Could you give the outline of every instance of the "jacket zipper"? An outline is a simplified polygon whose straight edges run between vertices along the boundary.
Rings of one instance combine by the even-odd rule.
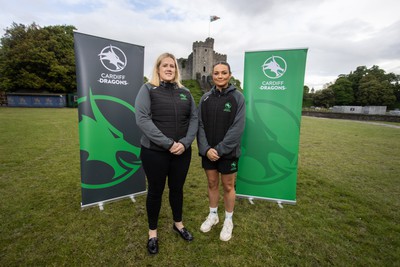
[[[214,112],[213,116],[214,114],[213,129],[213,141],[212,139],[214,146],[217,145],[215,139],[216,141],[217,136],[216,135],[216,126],[218,107],[220,102],[220,98],[221,96],[219,93],[216,98],[216,102],[214,106]]]
[[[175,114],[174,113],[175,121],[175,126],[174,141],[177,141],[178,129],[178,121],[177,106],[176,106],[177,104],[175,100],[174,93],[174,89],[171,89],[172,102],[173,102]]]

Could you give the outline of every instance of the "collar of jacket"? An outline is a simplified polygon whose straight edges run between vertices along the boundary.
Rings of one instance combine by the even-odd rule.
[[[160,87],[163,87],[169,89],[174,89],[178,88],[178,87],[176,83],[166,82],[164,81],[160,81]]]
[[[224,95],[234,90],[235,90],[237,89],[233,86],[235,85],[229,84],[229,86],[225,89],[224,89],[221,91],[217,90],[215,85],[211,88],[212,94],[219,95]]]

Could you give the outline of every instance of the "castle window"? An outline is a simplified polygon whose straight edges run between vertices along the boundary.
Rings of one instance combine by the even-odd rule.
[[[203,66],[203,72],[206,72],[206,68],[207,67]]]
[[[205,49],[205,52],[207,52],[207,49]]]

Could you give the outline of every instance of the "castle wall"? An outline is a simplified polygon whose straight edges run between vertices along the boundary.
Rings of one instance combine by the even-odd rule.
[[[187,59],[182,58],[178,59],[178,63],[181,75],[183,80],[191,79],[198,80],[200,84],[209,82],[211,79],[211,73],[213,65],[218,62],[227,60],[227,56],[223,54],[216,53],[214,50],[214,38],[207,38],[204,42],[200,41],[193,42],[192,52]]]
[[[192,58],[193,57],[189,56],[188,59],[182,58],[177,59],[179,71],[180,71],[182,81],[183,80],[187,80],[192,79]]]
[[[213,62],[213,58],[214,52],[213,48],[214,44],[214,40],[211,38],[207,38],[205,42],[198,41],[193,43],[193,68],[192,77],[193,79],[197,79],[200,77],[202,77],[210,75],[211,69]]]
[[[226,62],[227,60],[227,56],[223,54],[221,54],[214,52],[213,61],[213,65],[219,62]]]

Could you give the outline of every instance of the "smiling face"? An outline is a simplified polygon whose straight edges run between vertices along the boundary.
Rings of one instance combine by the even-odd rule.
[[[230,79],[231,78],[231,74],[228,66],[223,64],[217,64],[219,65],[215,65],[213,71],[212,75],[213,81],[215,85],[218,90],[221,90],[227,87]]]
[[[161,62],[158,69],[158,73],[161,81],[170,82],[174,81],[176,72],[176,68],[174,59],[167,57],[168,58],[164,58]]]

